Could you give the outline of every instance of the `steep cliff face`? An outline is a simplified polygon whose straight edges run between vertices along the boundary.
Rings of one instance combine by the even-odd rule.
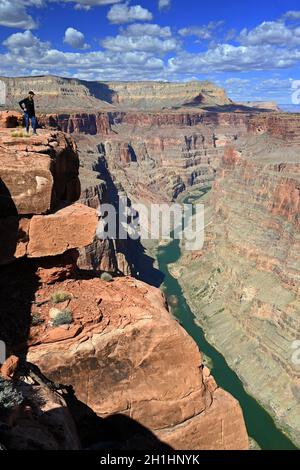
[[[112,134],[110,119],[110,113],[105,113],[85,113],[63,114],[43,114],[39,116],[39,123],[44,126],[57,128],[68,133],[85,133],[93,135],[97,134],[108,135]]]
[[[300,118],[299,114],[278,113],[264,114],[253,116],[250,122],[249,131],[259,134],[267,133],[274,137],[281,139],[289,146],[298,145],[300,144]]]
[[[121,107],[144,109],[161,109],[165,107],[191,106],[228,105],[232,103],[228,98],[224,90],[214,85],[213,83],[196,81],[184,83],[152,82],[111,82],[107,83],[108,87],[114,92],[113,101]]]
[[[42,76],[38,77],[30,77],[14,78],[0,77],[6,83],[7,93],[7,106],[16,107],[18,101],[32,89],[37,93],[36,98],[40,111],[47,112],[89,110],[112,109],[116,108],[137,109],[161,109],[165,107],[198,106],[196,107],[231,105],[232,101],[228,99],[224,90],[209,82],[198,81],[183,83],[157,82],[94,82],[50,76]]]
[[[137,421],[146,428],[151,430],[158,439],[177,449],[247,449],[248,443],[240,409],[236,401],[226,393],[218,388],[208,370],[203,368],[200,355],[194,342],[171,317],[165,307],[165,301],[160,291],[132,278],[123,278],[107,283],[98,279],[87,281],[68,281],[59,286],[72,297],[67,306],[73,312],[74,322],[69,330],[36,327],[31,330],[28,360],[37,364],[46,375],[56,382],[71,383],[74,387],[77,398],[85,403],[102,418],[120,413]],[[57,285],[39,290],[39,299],[46,299],[55,293]],[[39,309],[40,316],[48,323],[51,304],[47,303]],[[137,435],[129,437],[126,445],[132,448],[142,436]]]
[[[94,235],[98,219],[95,211],[80,204],[64,207],[78,199],[80,195],[80,182],[78,177],[79,161],[75,144],[62,133],[41,131],[38,137],[22,137],[20,132],[3,129],[0,132],[0,209],[1,219],[0,236],[1,240],[0,257],[0,264],[5,264],[13,260],[24,256],[33,257],[40,257],[63,254],[66,250],[87,245]],[[50,211],[55,213],[47,215]]]
[[[188,254],[182,261],[182,268],[188,265],[188,272],[182,269],[179,280],[184,287],[185,293],[199,320],[212,340],[238,372],[249,390],[269,409],[283,428],[287,430],[296,442],[300,443],[299,414],[300,369],[293,359],[293,342],[299,339],[299,315],[300,309],[299,286],[300,273],[299,251],[300,169],[298,156],[299,146],[290,147],[287,152],[285,143],[266,135],[245,140],[234,147],[227,148],[213,188],[206,212],[206,243],[202,252],[193,254],[193,260]]]
[[[130,277],[117,278],[108,282],[78,270],[74,264],[78,255],[74,247],[89,245],[93,240],[98,219],[94,208],[64,199],[66,193],[62,168],[70,168],[58,163],[62,150],[58,141],[64,138],[66,147],[74,149],[65,157],[78,163],[78,156],[70,138],[57,133],[53,152],[50,144],[54,133],[41,132],[42,137],[28,137],[15,148],[14,136],[8,137],[5,129],[0,155],[5,164],[1,166],[3,181],[2,201],[6,210],[0,226],[5,228],[6,238],[15,238],[15,244],[7,250],[2,243],[2,265],[0,271],[1,324],[0,339],[5,342],[8,354],[25,355],[30,362],[40,366],[42,373],[67,386],[73,386],[75,395],[68,403],[71,409],[81,410],[73,415],[86,445],[99,444],[98,429],[109,420],[115,423],[112,427],[113,446],[119,448],[159,448],[162,444],[181,449],[248,449],[248,439],[239,403],[218,387],[208,369],[203,366],[200,354],[194,342],[171,316],[166,307],[164,298],[160,291]],[[68,422],[65,403],[56,393],[45,396],[47,405],[38,412],[49,414],[42,424],[34,414],[35,425],[30,428],[35,437],[32,445],[44,448],[78,448],[73,421]],[[13,431],[9,421],[10,448],[31,448],[24,436],[29,424],[21,420]],[[31,204],[27,194],[36,194],[39,171],[43,172],[46,184],[39,189],[43,205]],[[12,172],[19,176],[31,169],[36,178],[26,178],[22,193],[13,183]],[[84,196],[93,207],[102,196],[101,184],[93,191],[87,189]],[[54,426],[59,426],[65,438],[50,433]],[[16,222],[15,233],[9,230],[9,220]],[[86,424],[92,418],[93,428],[86,430]],[[46,445],[44,436],[49,426],[49,439]],[[56,187],[54,200],[47,196],[54,192]],[[100,441],[107,439],[102,431]],[[4,366],[5,372],[9,379],[8,368]],[[64,208],[56,207],[64,201]],[[11,159],[6,158],[11,148]],[[56,408],[61,409],[57,417]]]

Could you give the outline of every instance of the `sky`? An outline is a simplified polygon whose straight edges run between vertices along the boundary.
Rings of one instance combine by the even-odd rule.
[[[257,100],[273,100],[281,104],[291,104],[293,95],[292,88],[300,88],[300,0],[262,0],[258,1],[216,0],[212,1],[190,0],[0,0],[0,75],[15,76],[52,74],[89,80],[109,81],[120,80],[155,80],[172,81],[209,80],[225,88],[230,98],[236,101]]]

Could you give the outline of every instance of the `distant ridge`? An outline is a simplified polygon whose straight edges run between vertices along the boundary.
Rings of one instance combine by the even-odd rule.
[[[90,111],[114,109],[128,109],[159,110],[165,108],[198,107],[202,108],[208,107],[232,105],[233,103],[227,96],[223,89],[207,81],[175,82],[159,82],[155,81],[139,82],[110,82],[88,81],[71,78],[66,78],[51,75],[47,76],[23,77],[12,78],[0,77],[7,84],[7,106],[14,108],[17,101],[27,93],[29,89],[33,89],[37,94],[37,103],[40,109],[45,112],[62,111]]]

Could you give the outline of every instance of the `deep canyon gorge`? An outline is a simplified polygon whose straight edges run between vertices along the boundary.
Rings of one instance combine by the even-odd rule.
[[[0,113],[0,281],[1,311],[0,339],[6,344],[8,358],[0,371],[26,398],[26,403],[5,419],[5,425],[0,430],[0,443],[5,447],[15,449],[77,449],[81,448],[144,449],[206,449],[245,450],[254,445],[249,436],[263,448],[269,448],[266,435],[270,432],[279,448],[297,448],[300,443],[300,366],[293,361],[293,343],[300,339],[300,261],[299,257],[300,173],[300,115],[283,113],[266,103],[261,107],[233,103],[220,88],[208,82],[189,82],[182,84],[151,82],[128,83],[88,82],[51,77],[28,77],[23,79],[5,79],[8,91],[8,107]],[[148,205],[182,200],[205,203],[205,242],[202,250],[185,252],[184,246],[145,244],[139,240],[102,239],[95,236],[101,205],[108,203],[116,205],[123,194],[133,203],[140,202]],[[19,128],[23,118],[14,105],[31,88],[35,89],[40,128],[37,137],[26,137]],[[56,310],[72,313],[72,323],[55,325]],[[247,406],[254,411],[260,430],[256,433],[245,410]],[[54,432],[58,425],[64,438]],[[64,294],[56,304],[57,293]]]

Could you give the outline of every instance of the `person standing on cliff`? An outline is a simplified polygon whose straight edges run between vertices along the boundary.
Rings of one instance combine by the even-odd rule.
[[[29,128],[30,122],[31,120],[31,125],[33,130],[33,134],[37,134],[36,130],[37,126],[37,122],[36,118],[35,111],[34,97],[35,95],[33,91],[29,91],[28,95],[29,96],[19,102],[19,104],[21,108],[24,112],[25,124],[26,128],[26,132],[29,133]]]

